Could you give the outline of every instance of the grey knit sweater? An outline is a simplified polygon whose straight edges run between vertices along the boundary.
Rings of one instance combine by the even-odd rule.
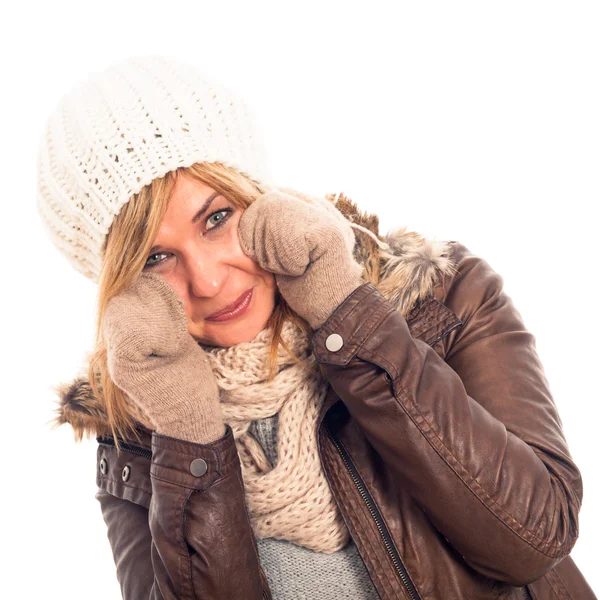
[[[261,565],[269,583],[274,600],[379,600],[379,596],[374,588],[368,573],[352,539],[344,548],[332,554],[316,552],[290,542],[273,538],[256,539]],[[262,446],[268,459],[274,467],[277,460],[277,435],[278,413],[270,417],[256,420],[252,422],[249,429]]]

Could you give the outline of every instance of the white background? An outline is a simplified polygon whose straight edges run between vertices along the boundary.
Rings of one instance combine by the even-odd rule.
[[[310,192],[344,192],[363,208],[380,214],[381,232],[404,225],[438,239],[457,239],[486,260],[503,276],[506,289],[534,334],[572,454],[583,475],[584,497],[580,518],[580,537],[571,555],[596,592],[600,591],[597,563],[600,524],[598,470],[598,317],[597,219],[591,217],[599,201],[600,107],[600,12],[596,2],[307,2],[167,2],[102,2],[13,3],[3,9],[2,62],[3,256],[2,265],[3,495],[3,545],[9,559],[3,578],[4,591],[14,583],[21,597],[109,599],[121,597],[95,490],[96,441],[75,444],[69,426],[51,432],[48,426],[56,400],[49,386],[72,378],[92,342],[95,286],[73,270],[48,241],[35,212],[35,154],[45,120],[61,96],[91,71],[103,69],[114,60],[134,54],[161,53],[184,57],[242,93],[257,110],[276,182]]]

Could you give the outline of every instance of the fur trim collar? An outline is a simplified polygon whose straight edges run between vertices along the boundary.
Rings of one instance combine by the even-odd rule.
[[[352,223],[358,225],[354,229],[356,240],[354,251],[355,259],[364,266],[364,280],[373,283],[385,297],[393,303],[406,319],[411,310],[426,298],[433,296],[433,290],[440,283],[444,276],[453,274],[456,270],[448,243],[429,239],[404,227],[392,231],[382,236],[379,233],[379,217],[359,210],[355,203],[343,194],[329,194],[325,197]],[[52,423],[53,429],[68,422],[73,429],[76,442],[85,437],[111,434],[104,405],[93,393],[85,367],[80,374],[70,381],[58,384],[53,388],[59,399]],[[278,188],[291,193],[290,189]],[[387,243],[387,250],[382,248]],[[365,229],[375,235],[367,233]]]

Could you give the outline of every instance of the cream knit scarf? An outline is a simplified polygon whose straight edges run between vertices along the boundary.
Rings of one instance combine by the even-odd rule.
[[[278,368],[274,381],[268,382],[268,357],[272,331],[265,328],[251,341],[225,348],[201,345],[208,355],[220,392],[220,399],[223,418],[232,428],[240,459],[250,519],[256,537],[284,539],[315,551],[333,553],[346,545],[350,537],[323,472],[317,448],[316,421],[328,387],[328,382],[320,371],[308,337],[296,324],[286,320],[282,329],[282,336],[290,351],[302,361],[297,363],[280,345],[278,351]],[[271,416],[278,413],[277,464],[273,468],[258,441],[249,431],[251,421]]]

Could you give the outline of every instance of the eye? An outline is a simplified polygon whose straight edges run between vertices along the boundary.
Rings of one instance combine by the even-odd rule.
[[[151,260],[155,257],[166,256],[166,253],[157,253],[150,255],[147,260],[144,268],[146,268],[150,269],[155,267],[165,261],[166,259],[157,260],[156,262],[151,262]]]
[[[223,215],[209,231],[211,231],[219,227],[228,220],[229,216],[226,214],[233,212],[233,208],[226,208],[218,210],[212,213],[207,217],[206,222],[208,223],[212,217],[223,214]]]
[[[205,223],[209,223],[213,217],[222,215],[219,220],[213,221],[213,226],[208,228],[206,233],[209,235],[226,223],[235,209],[231,207],[217,210],[212,213],[205,219]],[[149,269],[155,268],[168,260],[165,258],[151,262],[154,257],[166,256],[171,253],[156,253],[149,256],[144,268]]]

